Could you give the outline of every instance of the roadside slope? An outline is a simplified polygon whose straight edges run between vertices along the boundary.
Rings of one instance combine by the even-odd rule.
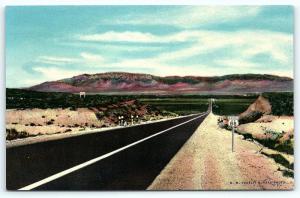
[[[279,165],[273,160],[259,153],[260,147],[254,143],[242,140],[243,137],[235,134],[235,152],[231,153],[231,133],[224,129],[220,129],[217,125],[218,116],[210,114],[197,129],[197,130],[170,162],[156,178],[147,190],[241,190],[254,189],[258,190],[267,189],[293,189],[294,182],[292,178],[284,177],[279,170]]]

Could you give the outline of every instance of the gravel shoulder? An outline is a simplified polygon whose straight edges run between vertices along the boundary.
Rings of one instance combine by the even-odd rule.
[[[156,178],[148,188],[148,190],[251,190],[292,190],[294,186],[294,178],[283,176],[282,167],[272,159],[261,153],[262,149],[261,145],[249,141],[243,140],[243,136],[235,134],[234,140],[235,144],[235,151],[231,152],[231,133],[224,129],[219,128],[217,124],[218,116],[211,113],[207,117],[192,136]]]

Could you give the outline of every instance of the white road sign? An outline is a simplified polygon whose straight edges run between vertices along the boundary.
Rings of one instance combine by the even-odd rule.
[[[228,118],[229,122],[228,123],[230,127],[231,125],[232,129],[232,152],[234,152],[234,132],[235,128],[239,125],[239,120],[238,122],[239,117],[237,116],[229,116]]]
[[[238,122],[239,117],[237,116],[229,116],[228,119],[229,119],[228,124],[232,127],[237,127],[239,124],[239,120]]]

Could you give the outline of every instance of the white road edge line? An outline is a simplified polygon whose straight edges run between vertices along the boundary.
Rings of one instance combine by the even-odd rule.
[[[125,146],[118,149],[110,152],[108,153],[80,164],[73,167],[60,172],[41,180],[32,184],[26,186],[19,189],[17,190],[31,190],[37,187],[57,179],[66,175],[73,172],[90,165],[95,163],[99,161],[115,154],[133,146],[145,141],[156,136],[157,136],[170,130],[185,124],[201,117],[207,114],[209,112],[206,112],[194,118],[174,126],[154,134],[142,139]]]

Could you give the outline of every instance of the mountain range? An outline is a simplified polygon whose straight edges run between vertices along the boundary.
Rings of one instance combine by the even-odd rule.
[[[60,80],[46,82],[27,88],[30,90],[46,92],[67,92],[74,93],[82,91],[92,93],[112,93],[119,94],[138,93],[145,94],[149,93],[164,94],[197,94],[240,93],[265,92],[280,92],[293,91],[293,79],[288,77],[283,77],[265,74],[235,74],[229,75],[208,77],[198,76],[169,76],[163,77],[147,74],[143,74],[120,72],[111,72],[107,73],[89,74],[84,74]]]

